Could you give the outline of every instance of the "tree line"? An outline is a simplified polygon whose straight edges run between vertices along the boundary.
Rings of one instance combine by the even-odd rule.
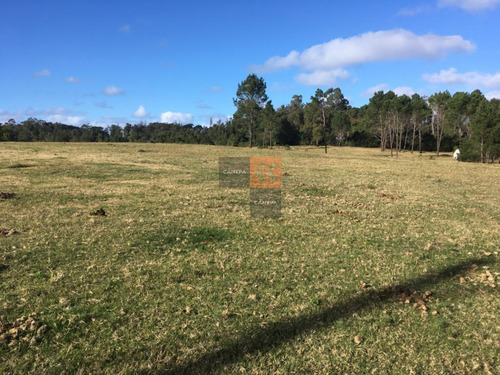
[[[225,122],[220,121],[207,127],[201,125],[151,122],[103,127],[86,125],[80,127],[30,118],[19,123],[10,120],[0,125],[0,141],[92,142],[134,142],[183,143],[259,147],[306,145],[322,146],[326,153],[329,146],[379,147],[382,151],[389,150],[391,155],[397,157],[400,152],[413,152],[434,151],[437,155],[460,148],[463,161],[494,162],[500,158],[500,99],[488,100],[478,89],[471,93],[459,92],[452,95],[447,91],[435,93],[428,97],[417,94],[410,96],[397,94],[392,91],[374,93],[367,104],[359,108],[351,106],[339,88],[318,89],[308,102],[304,102],[302,95],[294,95],[289,104],[275,108],[267,95],[265,80],[251,73],[246,79],[239,84],[233,101],[236,108],[233,118]]]

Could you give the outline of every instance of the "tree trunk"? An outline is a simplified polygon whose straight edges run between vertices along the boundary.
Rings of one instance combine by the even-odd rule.
[[[421,156],[422,152],[422,132],[421,125],[420,123],[418,131],[419,135],[419,153]]]
[[[439,157],[440,147],[442,135],[442,129],[441,124],[439,119],[437,119],[436,124],[436,130],[435,134],[436,134],[437,147],[436,156]]]
[[[322,112],[323,126],[323,136],[325,151],[326,154],[327,152],[327,148],[326,131],[326,121],[324,108],[322,108]]]
[[[411,145],[411,152],[413,155],[414,147],[415,139],[416,125],[416,121],[413,121],[413,129]]]
[[[253,146],[253,111],[250,116],[249,134],[249,148],[252,148]]]
[[[480,147],[480,154],[481,156],[480,155],[481,160],[480,158],[481,163],[484,163],[484,140],[481,136]]]

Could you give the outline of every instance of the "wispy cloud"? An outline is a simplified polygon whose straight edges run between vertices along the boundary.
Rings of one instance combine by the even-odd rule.
[[[35,77],[33,78],[47,77],[51,76],[51,74],[50,70],[46,69],[42,69],[42,70],[35,72],[33,76]]]
[[[293,86],[289,84],[281,82],[273,82],[269,88],[269,91],[272,92],[280,92],[289,91],[293,89]]]
[[[131,31],[131,26],[128,24],[126,24],[124,25],[119,28],[119,32],[126,33],[130,33]]]
[[[164,123],[176,123],[185,124],[192,123],[193,119],[193,115],[188,113],[174,112],[169,111],[161,113],[161,122]]]
[[[369,32],[347,38],[338,38],[322,44],[315,45],[301,52],[292,50],[287,56],[274,56],[267,60],[262,66],[252,66],[252,70],[262,73],[275,71],[292,67],[296,67],[309,72],[303,73],[296,77],[297,82],[308,85],[330,85],[338,79],[346,79],[350,75],[344,68],[359,64],[382,61],[390,61],[420,58],[430,60],[443,57],[454,52],[473,52],[476,48],[471,42],[464,39],[459,35],[442,36],[433,34],[417,35],[407,30],[399,29],[385,31]]]
[[[453,6],[458,7],[470,12],[477,12],[495,8],[496,6],[500,4],[500,0],[439,0],[439,5],[444,7],[447,6]]]
[[[102,101],[94,103],[95,106],[100,108],[111,109],[114,107],[110,105],[105,101]]]
[[[202,103],[201,103],[197,105],[197,108],[200,109],[212,109],[213,107],[209,105]]]
[[[108,96],[113,96],[122,95],[126,92],[121,88],[119,88],[115,86],[107,86],[103,91],[104,94]]]
[[[213,86],[210,88],[210,92],[214,93],[222,91],[222,88],[218,86]]]
[[[74,77],[72,76],[66,78],[66,82],[73,83],[78,83],[82,82],[82,80]]]
[[[3,123],[11,119],[13,119],[16,121],[17,121],[16,117],[17,117],[15,114],[9,111],[3,110],[0,109],[0,123]]]
[[[409,17],[414,16],[423,12],[429,8],[425,6],[417,6],[419,7],[407,8],[402,9],[396,14],[399,16],[405,16]]]

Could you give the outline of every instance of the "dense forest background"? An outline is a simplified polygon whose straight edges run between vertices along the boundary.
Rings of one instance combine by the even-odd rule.
[[[304,102],[302,95],[294,95],[289,104],[275,108],[266,93],[266,82],[252,73],[239,85],[234,102],[236,111],[232,119],[205,127],[200,125],[151,122],[103,127],[87,125],[79,127],[32,118],[18,123],[12,119],[0,125],[0,141],[91,142],[131,142],[184,143],[260,147],[307,145],[326,146],[378,147],[382,150],[390,150],[392,157],[404,151],[417,152],[429,151],[448,152],[460,147],[463,160],[490,163],[500,158],[500,99],[488,100],[478,89],[471,93],[459,92],[452,95],[447,91],[435,93],[429,97],[398,95],[391,91],[374,93],[368,104],[359,108],[351,106],[339,88],[324,90],[318,89],[308,102]]]

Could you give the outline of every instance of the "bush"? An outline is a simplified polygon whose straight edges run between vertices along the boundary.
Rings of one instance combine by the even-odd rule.
[[[471,139],[464,139],[460,148],[461,156],[461,158],[459,158],[463,161],[470,162],[479,162],[480,160],[480,146],[478,143]]]

